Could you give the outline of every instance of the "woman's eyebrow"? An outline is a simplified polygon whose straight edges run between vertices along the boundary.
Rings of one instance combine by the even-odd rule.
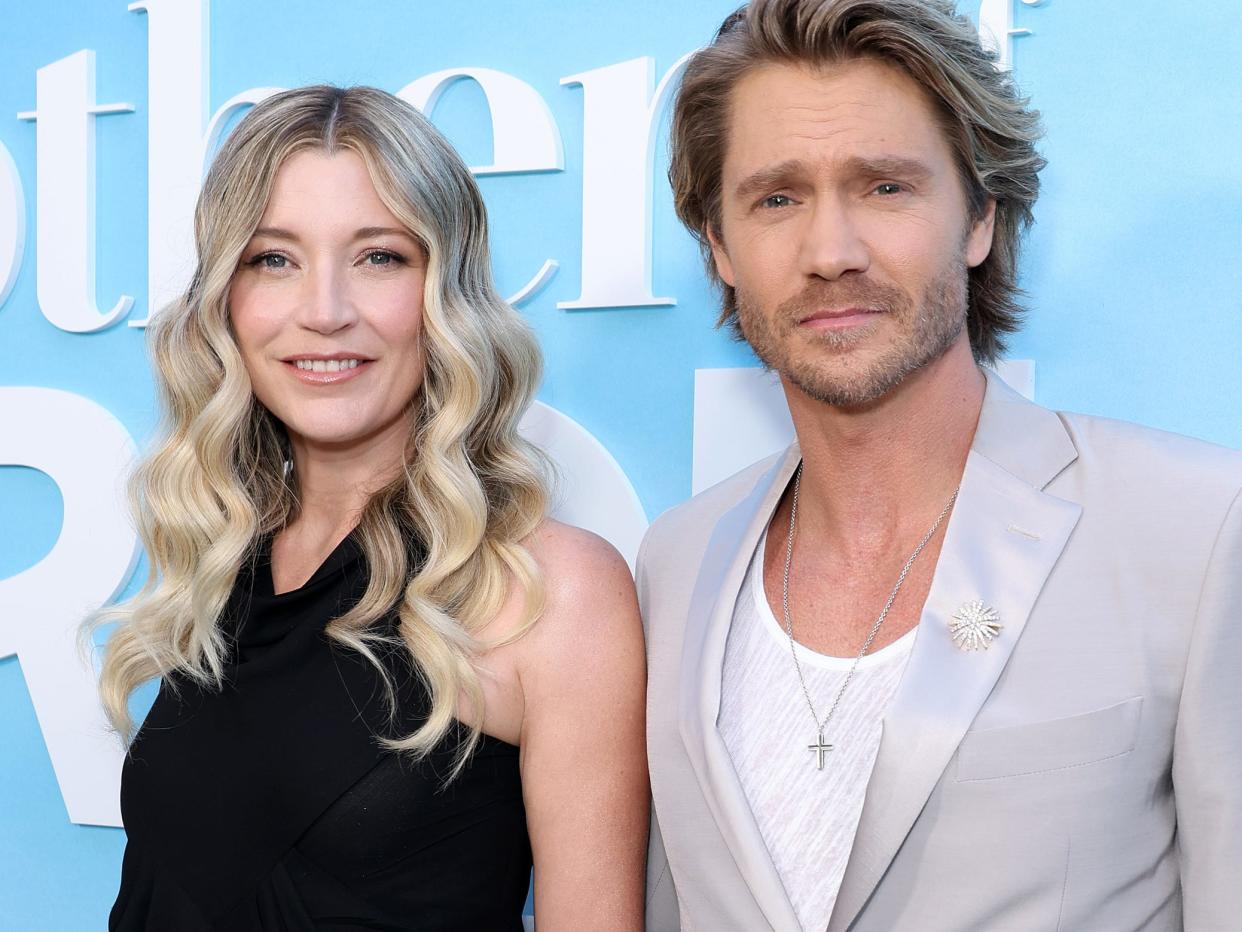
[[[354,241],[386,235],[397,235],[416,241],[418,240],[410,231],[402,227],[369,226],[360,228],[353,233],[352,240]],[[260,227],[254,231],[253,237],[264,237],[295,242],[300,241],[300,237],[292,231],[278,227]]]
[[[254,231],[253,236],[257,237],[261,236],[275,239],[279,239],[291,241],[298,241],[299,237],[294,233],[286,229],[275,227],[261,227]]]
[[[355,241],[379,236],[390,235],[396,235],[405,237],[413,241],[417,242],[417,238],[408,230],[402,227],[391,227],[369,226],[358,229],[353,236]]]

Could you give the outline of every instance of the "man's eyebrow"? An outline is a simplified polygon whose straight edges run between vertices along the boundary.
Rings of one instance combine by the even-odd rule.
[[[752,197],[780,187],[788,183],[792,178],[805,173],[805,164],[800,160],[795,159],[784,161],[755,171],[741,180],[734,189],[734,196],[740,200],[748,200]]]
[[[931,177],[933,172],[926,163],[918,159],[902,156],[879,155],[875,156],[851,156],[840,167],[845,176],[876,178],[889,177],[902,180],[923,181]],[[759,169],[741,180],[734,189],[734,195],[740,200],[745,200],[788,184],[794,179],[806,175],[807,167],[803,160],[792,159]]]
[[[931,169],[926,163],[915,158],[900,156],[888,156],[882,155],[873,157],[856,156],[846,160],[845,169],[848,173],[858,176],[875,177],[890,177],[905,180],[921,181],[930,178],[933,173]]]

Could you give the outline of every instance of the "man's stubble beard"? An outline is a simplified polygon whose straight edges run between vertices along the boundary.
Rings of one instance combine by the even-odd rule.
[[[808,287],[794,299],[785,302],[770,316],[755,306],[740,287],[736,292],[739,324],[747,341],[761,361],[814,400],[836,407],[858,407],[868,405],[887,395],[913,373],[940,358],[958,340],[966,324],[968,270],[962,255],[927,285],[918,307],[900,288],[859,280],[826,282]],[[816,331],[806,334],[807,340],[798,340],[799,355],[792,344],[798,321],[821,308],[855,306],[881,310],[880,327],[899,325],[899,339],[876,357],[864,362],[853,358],[851,350],[876,338],[876,327],[863,327],[848,331]]]

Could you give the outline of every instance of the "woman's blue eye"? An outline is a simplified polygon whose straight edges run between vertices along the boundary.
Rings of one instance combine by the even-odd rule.
[[[286,268],[288,264],[288,260],[286,256],[276,253],[263,253],[251,260],[250,264],[253,266],[260,266],[267,269],[282,269]]]
[[[368,263],[374,266],[386,266],[400,261],[400,257],[395,254],[390,252],[377,250],[367,254]]]

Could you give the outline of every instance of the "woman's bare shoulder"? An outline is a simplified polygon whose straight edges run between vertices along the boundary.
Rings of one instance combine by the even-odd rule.
[[[616,590],[632,589],[633,581],[627,562],[613,545],[603,538],[587,530],[546,518],[535,531],[524,540],[523,544],[539,566],[550,601],[567,597],[576,599],[593,595],[605,597]]]
[[[632,574],[624,558],[608,541],[588,531],[548,519],[522,543],[540,567],[544,592],[544,607],[539,619],[527,635],[532,649],[526,665],[551,672],[569,658],[581,673],[582,665],[600,662],[630,667],[636,654],[641,666],[642,636]]]

